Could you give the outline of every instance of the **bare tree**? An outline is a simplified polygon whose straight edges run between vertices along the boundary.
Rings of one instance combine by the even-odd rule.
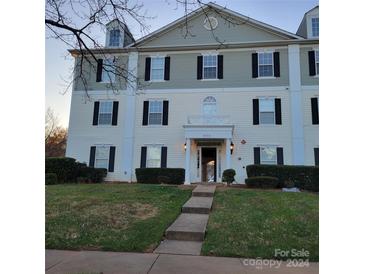
[[[67,85],[66,91],[74,83],[81,82],[86,93],[88,96],[88,78],[85,72],[85,65],[90,66],[95,73],[97,69],[97,59],[108,57],[108,52],[95,35],[95,30],[105,31],[105,25],[115,19],[122,23],[121,27],[125,29],[128,24],[137,24],[142,35],[148,33],[149,29],[147,22],[155,17],[147,16],[146,10],[141,2],[130,0],[46,0],[45,15],[45,23],[47,30],[48,37],[58,39],[77,52],[78,56],[75,67],[72,72],[73,78]],[[208,4],[200,0],[165,0],[176,3],[176,8],[183,8],[185,16],[184,28],[183,34],[185,38],[189,36],[194,36],[189,25],[188,18],[188,14],[194,10],[199,9],[203,11],[205,16],[209,19],[209,15],[213,12],[221,16],[229,24],[235,25],[245,23],[212,8]],[[112,64],[103,62],[102,69],[109,76],[108,86],[113,92],[118,93],[120,89],[111,78],[123,79],[128,85],[135,82],[140,85],[138,79],[125,67],[118,65],[116,61]],[[217,42],[217,47],[224,47],[225,41],[219,39],[212,28],[211,34]],[[210,20],[207,21],[211,24]]]
[[[59,125],[59,120],[57,116],[51,108],[48,108],[46,112],[45,123],[45,153],[46,157],[61,157],[65,156],[65,152],[67,139],[67,129]]]

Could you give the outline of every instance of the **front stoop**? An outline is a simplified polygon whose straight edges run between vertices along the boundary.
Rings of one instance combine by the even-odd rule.
[[[183,205],[182,209],[182,213],[186,213],[203,214],[209,214],[210,211],[212,206],[213,198],[214,197],[194,197],[196,196],[192,197]]]
[[[213,197],[216,187],[216,186],[199,185],[193,190],[192,195],[192,196],[197,197]]]
[[[208,186],[198,185],[193,191],[193,196],[182,206],[182,212],[172,225],[166,230],[165,235],[166,239],[160,243],[160,244],[154,251],[154,253],[165,254],[197,255],[200,255],[201,249],[205,235],[206,229],[213,200],[213,196],[215,191],[215,186]]]

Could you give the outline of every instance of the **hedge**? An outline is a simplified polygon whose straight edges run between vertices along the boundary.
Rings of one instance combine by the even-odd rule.
[[[45,168],[46,174],[51,173],[55,174],[57,178],[57,183],[77,183],[75,182],[84,183],[99,183],[103,181],[107,174],[107,169],[99,168],[88,167],[86,164],[77,162],[75,159],[67,157],[51,157],[45,159]],[[47,183],[47,175],[46,177],[46,185]]]
[[[223,181],[224,182],[228,182],[226,183],[230,184],[235,180],[234,177],[236,174],[235,170],[233,169],[226,169],[227,170],[224,170],[222,179]]]
[[[265,188],[277,188],[279,184],[279,179],[275,177],[267,176],[257,176],[255,177],[250,177],[245,180],[245,182],[248,187]]]
[[[55,173],[46,173],[45,176],[45,183],[46,185],[50,185],[57,184],[57,174]]]
[[[185,170],[182,168],[136,168],[135,171],[137,179],[137,183],[148,184],[183,184],[185,179]]]
[[[319,166],[305,166],[283,165],[250,165],[246,167],[246,170],[248,178],[252,177],[263,176],[268,176],[275,177],[279,179],[279,183],[278,187],[284,187],[289,185],[293,185],[298,188],[310,191],[319,192]]]

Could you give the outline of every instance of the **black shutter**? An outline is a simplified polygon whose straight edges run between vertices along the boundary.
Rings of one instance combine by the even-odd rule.
[[[170,58],[168,55],[166,58],[165,56],[164,72],[164,80],[170,80]]]
[[[276,123],[277,125],[281,125],[282,123],[281,105],[281,99],[277,98],[275,100],[275,117]]]
[[[257,78],[258,76],[258,55],[257,53],[253,53],[252,56],[252,78]]]
[[[141,158],[140,167],[142,168],[146,168],[146,162],[147,152],[147,148],[148,147],[145,146],[141,147]]]
[[[280,57],[279,52],[274,52],[273,57],[274,55],[274,76],[276,77],[280,77]]]
[[[96,82],[100,82],[102,81],[102,77],[103,63],[103,59],[98,59],[97,62],[97,69],[96,78]]]
[[[314,157],[315,165],[318,166],[319,164],[319,148],[314,148]]]
[[[258,125],[259,123],[259,99],[253,99],[253,125]]]
[[[164,147],[164,145],[161,149],[161,168],[166,168],[167,166],[167,147]]]
[[[203,62],[203,56],[198,56],[197,59],[197,79],[200,80],[202,79]]]
[[[315,57],[315,51],[308,51],[309,70],[309,75],[311,76],[315,76],[316,74]]]
[[[151,59],[150,57],[146,57],[145,66],[145,81],[150,81],[150,77],[151,65]]]
[[[96,146],[91,146],[90,151],[89,166],[90,167],[94,167],[95,159]]]
[[[281,147],[277,147],[277,163],[278,165],[282,165],[284,164],[283,153],[283,148]]]
[[[148,121],[149,107],[149,101],[144,101],[143,108],[143,118],[142,125],[148,125]]]
[[[311,102],[312,116],[312,124],[317,125],[319,124],[319,120],[318,103],[318,98],[311,98]]]
[[[115,156],[115,148],[116,150],[115,146],[110,146],[109,157],[109,162],[108,171],[110,172],[114,172],[114,168]]]
[[[95,101],[97,102],[94,102],[94,106],[93,121],[93,125],[98,125],[99,108],[100,101],[99,103],[99,101]]]
[[[113,104],[112,122],[112,125],[115,125],[113,126],[117,125],[118,117],[118,109],[119,103],[118,101],[114,101]]]
[[[168,121],[169,105],[169,101],[163,101],[163,112],[162,125],[168,125]]]
[[[260,164],[260,147],[254,147],[254,164]]]
[[[218,55],[218,79],[223,79],[223,55]]]

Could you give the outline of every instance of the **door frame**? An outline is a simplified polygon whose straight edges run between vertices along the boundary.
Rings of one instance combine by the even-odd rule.
[[[215,148],[216,150],[215,169],[216,179],[214,183],[220,182],[219,181],[218,164],[218,158],[219,146],[214,146],[216,145],[209,146],[210,145],[206,146],[199,146],[198,148],[200,157],[199,158],[199,162],[200,172],[199,170],[200,176],[200,181],[203,182],[202,177],[203,179],[202,157],[203,158],[202,152],[202,148]]]

